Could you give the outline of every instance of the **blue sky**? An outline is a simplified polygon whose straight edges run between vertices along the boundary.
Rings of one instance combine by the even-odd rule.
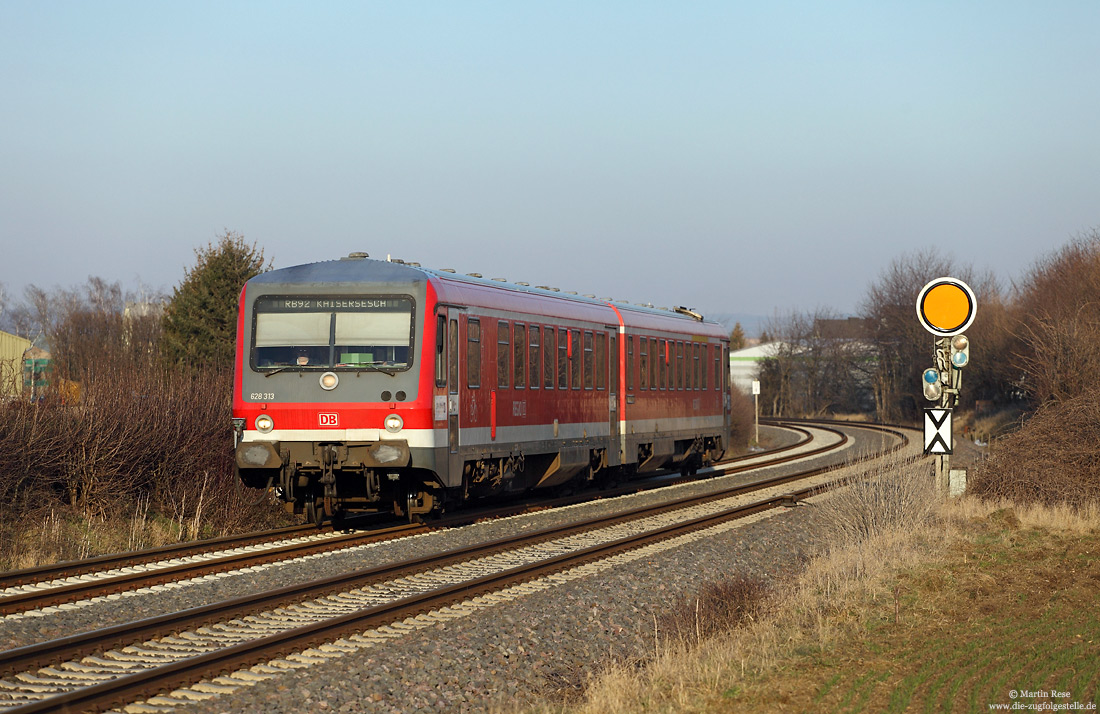
[[[26,284],[73,286],[93,276],[170,291],[193,261],[193,250],[230,228],[261,244],[278,267],[338,257],[354,250],[636,301],[751,314],[823,306],[851,313],[878,272],[902,253],[931,247],[1010,281],[1043,253],[1100,224],[1099,2],[430,3],[38,2],[0,3],[0,285],[17,298]]]

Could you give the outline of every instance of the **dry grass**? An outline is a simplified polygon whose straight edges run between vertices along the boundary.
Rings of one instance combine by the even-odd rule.
[[[1053,634],[1043,639],[1039,657],[1017,672],[1035,684],[1073,685],[1084,702],[1098,678],[1097,666],[1079,672],[1071,663],[1100,654],[1088,639],[1094,630],[1100,643],[1100,625],[1060,602],[1094,601],[1100,574],[1100,508],[1030,505],[965,497],[947,503],[932,497],[928,463],[907,464],[899,459],[867,483],[829,496],[819,507],[830,526],[832,546],[811,562],[793,585],[772,597],[756,618],[742,618],[732,630],[696,642],[690,637],[657,645],[649,663],[613,665],[590,683],[583,701],[576,704],[544,703],[533,710],[574,712],[877,711],[972,709],[1005,697],[1023,643],[1012,642],[1012,626],[1026,629],[1039,619]],[[1077,570],[1058,577],[1057,565],[1068,559],[1089,571],[1085,580]],[[975,659],[974,648],[984,647],[985,638],[992,638],[1004,648]],[[1013,625],[997,624],[1003,614]]]

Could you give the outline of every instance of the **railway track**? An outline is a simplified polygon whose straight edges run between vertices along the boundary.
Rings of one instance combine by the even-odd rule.
[[[0,705],[20,705],[17,711],[81,710],[96,709],[139,698],[224,671],[256,666],[256,670],[238,675],[243,678],[273,676],[268,660],[372,627],[407,628],[409,619],[426,617],[425,612],[441,612],[483,594],[508,589],[657,542],[673,539],[752,513],[790,503],[822,487],[822,483],[789,491],[786,484],[826,472],[824,467],[655,506],[650,506],[586,522],[550,528],[412,561],[401,562],[108,629],[0,653],[0,672],[9,675],[0,682]],[[748,502],[750,494],[780,490]],[[213,682],[206,692],[230,686]],[[906,439],[899,434],[898,448]]]
[[[0,577],[0,616],[30,611],[128,591],[317,554],[337,551],[440,529],[458,527],[482,519],[506,517],[536,510],[584,502],[594,497],[609,498],[668,485],[668,481],[657,479],[602,491],[598,495],[587,492],[562,498],[546,498],[493,508],[461,512],[428,524],[399,524],[362,532],[340,532],[329,527],[319,532],[314,525],[293,526],[260,533],[181,544],[127,554],[121,554],[12,572]],[[702,478],[718,470],[731,474],[808,457],[843,445],[848,437],[838,433],[841,441],[810,450],[790,453],[813,442],[812,433],[800,427],[788,427],[801,434],[802,438],[793,444],[764,453],[744,455],[724,461],[705,471]]]

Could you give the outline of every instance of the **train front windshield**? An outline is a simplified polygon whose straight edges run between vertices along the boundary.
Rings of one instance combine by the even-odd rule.
[[[387,371],[404,371],[412,366],[414,324],[412,298],[402,296],[350,297],[265,296],[257,300],[254,307],[252,366],[258,371],[296,369],[381,369]]]

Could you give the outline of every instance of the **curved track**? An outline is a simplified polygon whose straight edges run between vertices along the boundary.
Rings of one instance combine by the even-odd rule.
[[[816,491],[839,485],[852,476],[831,479],[823,474],[836,466],[827,466],[728,487],[707,495],[692,497],[481,544],[425,558],[391,564],[125,625],[0,653],[0,673],[13,675],[0,681],[0,704],[19,705],[18,711],[91,710],[143,697],[231,669],[253,666],[251,677],[265,678],[264,661],[378,625],[397,627],[430,611],[439,613],[481,594],[509,589],[597,560],[605,560],[652,543],[672,539],[765,509],[787,505]],[[759,467],[759,455],[722,470],[736,472]],[[900,431],[886,430],[896,438],[889,452],[902,447],[909,441]],[[816,475],[814,483],[790,491],[788,484]],[[821,449],[804,449],[783,459],[802,458]],[[850,429],[876,428],[861,424],[849,424]]]

